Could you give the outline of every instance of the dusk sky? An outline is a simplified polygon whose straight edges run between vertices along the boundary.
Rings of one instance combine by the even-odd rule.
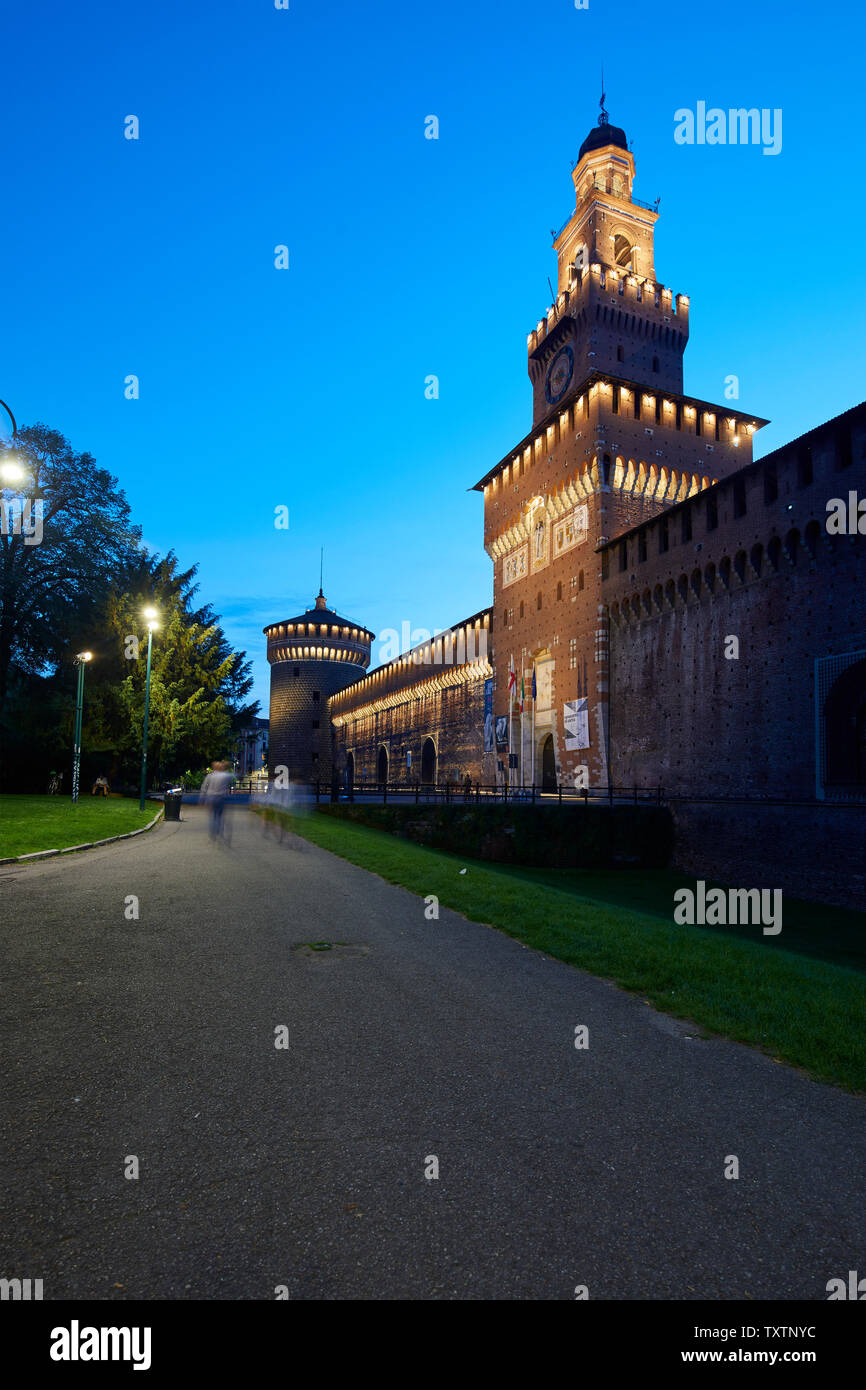
[[[200,592],[255,663],[256,693],[268,713],[264,626],[313,604],[323,544],[328,603],[370,629],[446,627],[492,601],[492,567],[482,548],[482,497],[468,490],[526,433],[532,420],[525,337],[548,306],[556,267],[550,239],[575,207],[570,167],[597,116],[602,61],[610,116],[634,144],[637,197],[661,201],[655,241],[658,281],[690,296],[691,338],[685,361],[686,392],[722,402],[726,376],[740,377],[739,408],[772,420],[755,439],[758,457],[863,399],[866,260],[861,254],[863,9],[853,3],[822,9],[798,3],[653,6],[565,0],[424,5],[293,0],[287,12],[267,0],[79,5],[50,2],[7,9],[3,20],[4,324],[0,390],[22,425],[46,422],[117,475],[150,547],[200,565]],[[767,156],[759,146],[680,146],[673,139],[675,110],[707,106],[782,109],[782,152]],[[124,399],[124,380],[139,376],[140,400]],[[123,138],[126,116],[139,117],[140,139]],[[274,529],[276,506],[289,507],[289,531]],[[440,399],[425,400],[425,377],[439,377]],[[424,139],[426,116],[439,117],[439,140]],[[289,246],[289,270],[274,267],[278,245]]]

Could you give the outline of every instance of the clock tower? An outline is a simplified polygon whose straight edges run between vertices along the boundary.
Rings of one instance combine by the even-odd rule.
[[[552,242],[558,258],[558,286],[556,300],[529,339],[529,373],[534,389],[533,420],[536,425],[555,415],[563,400],[594,372],[602,372],[662,390],[683,392],[683,355],[688,339],[688,300],[655,283],[654,232],[658,209],[633,196],[635,165],[623,130],[611,124],[602,104],[599,122],[583,142],[573,172],[576,208]]]

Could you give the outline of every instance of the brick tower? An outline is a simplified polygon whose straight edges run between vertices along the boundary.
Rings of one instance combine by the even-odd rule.
[[[552,243],[558,258],[557,298],[528,337],[528,369],[533,388],[533,424],[530,433],[475,485],[485,498],[485,548],[494,563],[494,714],[510,716],[511,750],[519,755],[518,781],[550,784],[587,778],[592,786],[606,785],[608,775],[607,638],[601,587],[611,565],[624,560],[607,542],[751,462],[753,431],[766,421],[683,394],[683,354],[689,337],[689,301],[655,280],[654,235],[658,212],[633,196],[635,165],[623,131],[610,123],[602,106],[600,121],[582,143],[573,173],[575,209]],[[518,697],[521,675],[527,692],[536,667],[535,737],[508,694],[510,661],[514,662]],[[491,756],[486,771],[492,781],[497,767]]]
[[[313,608],[296,617],[266,627],[267,655],[271,668],[269,754],[269,773],[273,779],[276,768],[285,767],[293,780],[330,780],[332,765],[331,727],[327,708],[329,697],[361,678],[369,665],[374,634],[328,608],[321,587]]]

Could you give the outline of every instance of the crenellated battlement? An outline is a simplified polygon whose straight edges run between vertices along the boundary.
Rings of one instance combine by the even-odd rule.
[[[827,502],[854,487],[866,494],[866,407],[860,406],[716,483],[703,498],[679,498],[663,512],[600,546],[605,600],[615,623],[640,621],[732,592],[754,582],[767,580],[800,567],[828,562],[856,542],[856,538],[827,534]]]
[[[627,312],[662,331],[667,324],[671,326],[671,338],[675,332],[687,340],[689,329],[689,296],[681,293],[674,294],[669,287],[622,270],[614,269],[595,263],[587,267],[574,279],[570,288],[562,291],[527,337],[527,348],[530,358],[535,354],[555,327],[565,318],[577,319],[578,315],[589,308],[591,300],[599,301],[605,299],[613,309]],[[631,332],[647,332],[636,323],[623,325]]]

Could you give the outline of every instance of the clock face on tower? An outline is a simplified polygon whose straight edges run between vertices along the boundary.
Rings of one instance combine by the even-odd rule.
[[[547,373],[545,391],[547,402],[554,404],[563,396],[571,381],[573,370],[573,353],[571,347],[565,347],[554,358]]]

